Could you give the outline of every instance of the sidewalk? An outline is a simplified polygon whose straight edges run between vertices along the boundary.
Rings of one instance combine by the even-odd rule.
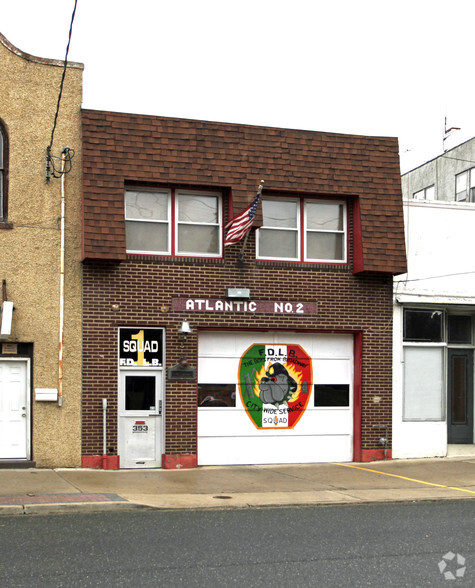
[[[0,514],[31,514],[69,512],[84,512],[144,508],[174,509],[179,508],[239,508],[273,506],[289,506],[459,499],[475,499],[475,456],[467,457],[394,461],[365,463],[202,467],[184,470],[142,470],[38,469],[0,470]]]

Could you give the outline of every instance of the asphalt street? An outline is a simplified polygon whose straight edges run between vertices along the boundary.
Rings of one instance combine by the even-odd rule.
[[[371,586],[475,586],[475,533],[473,500],[428,502],[318,506],[287,508],[158,511],[154,510],[84,514],[25,516],[5,516],[0,519],[0,585],[5,588],[20,587],[185,586],[189,587],[268,586],[322,587]]]

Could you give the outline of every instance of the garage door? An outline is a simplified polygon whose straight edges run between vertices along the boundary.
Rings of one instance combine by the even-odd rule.
[[[198,385],[198,465],[305,463],[336,461],[352,461],[353,455],[353,337],[349,335],[332,335],[279,332],[242,332],[204,331],[199,334]]]

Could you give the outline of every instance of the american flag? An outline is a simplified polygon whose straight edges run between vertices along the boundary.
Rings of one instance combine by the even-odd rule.
[[[263,180],[258,189],[256,197],[250,205],[241,213],[232,219],[226,224],[225,228],[227,231],[224,244],[225,247],[236,243],[242,240],[247,235],[251,228],[255,217],[260,200],[263,187]]]

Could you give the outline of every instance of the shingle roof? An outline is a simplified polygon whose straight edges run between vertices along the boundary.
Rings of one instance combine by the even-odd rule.
[[[359,136],[182,119],[100,111],[84,110],[82,114],[83,134],[83,199],[84,233],[83,254],[85,259],[125,259],[124,182],[136,182],[229,188],[232,192],[234,214],[249,204],[261,179],[265,179],[265,190],[298,194],[321,194],[331,197],[358,197],[361,222],[361,253],[357,271],[392,273],[403,273],[406,269],[403,215],[397,138]]]

